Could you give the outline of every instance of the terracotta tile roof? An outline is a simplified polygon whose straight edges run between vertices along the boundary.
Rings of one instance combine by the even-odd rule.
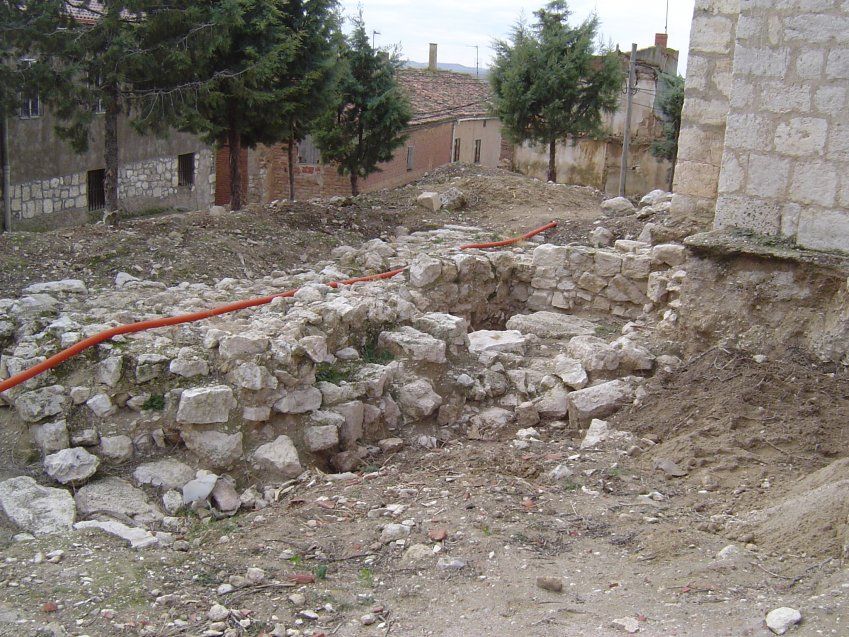
[[[97,22],[104,9],[102,2],[95,0],[69,0],[66,4],[67,9],[72,18],[79,22],[89,24]]]
[[[412,105],[413,113],[411,125],[415,125],[465,117],[479,117],[487,114],[488,104],[491,95],[488,83],[471,75],[447,71],[432,72],[426,69],[402,69],[399,73],[399,81],[408,95]]]

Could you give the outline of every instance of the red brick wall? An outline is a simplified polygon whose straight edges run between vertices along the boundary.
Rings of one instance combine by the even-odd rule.
[[[218,147],[216,154],[215,166],[216,174],[215,197],[215,204],[225,206],[229,205],[230,201],[230,175],[229,160],[230,154],[228,145],[223,144]],[[247,149],[242,149],[240,160],[240,167],[242,182],[242,191],[244,199],[247,204],[248,187],[248,154]]]
[[[397,150],[392,160],[380,166],[381,171],[360,182],[360,191],[367,192],[400,186],[420,178],[427,172],[444,165],[450,163],[453,132],[452,121],[413,128],[405,145]],[[339,175],[335,165],[297,165],[295,169],[296,195],[299,200],[306,200],[311,198],[350,194],[350,177]],[[261,201],[265,203],[278,199],[289,198],[289,181],[287,151],[286,143],[270,147],[262,146],[257,148],[256,170],[264,175]],[[414,170],[407,170],[407,146],[414,146]],[[252,180],[259,177],[252,174]]]

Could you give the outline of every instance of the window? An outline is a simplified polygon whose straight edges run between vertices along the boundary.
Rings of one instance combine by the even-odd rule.
[[[407,146],[407,170],[411,172],[414,168],[414,146]]]
[[[21,94],[21,98],[20,117],[26,119],[39,117],[41,114],[41,107],[38,89],[31,89],[27,92]]]
[[[453,157],[453,162],[460,162],[461,140],[458,138],[454,140]]]
[[[183,154],[178,156],[178,186],[193,187],[195,180],[195,153],[190,153],[188,154]]]
[[[479,164],[481,161],[481,152],[482,140],[478,139],[479,140],[475,140],[474,161],[475,164]]]
[[[314,143],[313,139],[308,135],[302,141],[298,143],[298,163],[308,165],[318,165],[320,162],[320,153]]]
[[[105,207],[105,169],[88,171],[87,176],[87,202],[89,211],[94,211],[99,210]]]

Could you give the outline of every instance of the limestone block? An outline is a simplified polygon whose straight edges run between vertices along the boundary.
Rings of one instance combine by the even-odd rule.
[[[567,247],[548,244],[544,244],[535,248],[533,254],[533,265],[539,267],[561,267],[565,265],[569,257],[569,250]]]
[[[774,235],[780,233],[781,213],[781,204],[774,202],[770,202],[747,196],[740,197],[736,196],[722,195],[717,199],[715,225],[719,229],[735,227],[749,229],[764,235]]]
[[[224,359],[233,359],[246,357],[264,353],[269,348],[269,340],[267,337],[247,334],[240,334],[222,337],[219,342],[219,355]]]
[[[563,387],[559,385],[548,390],[539,398],[534,403],[539,415],[546,418],[563,418],[568,412],[568,400],[569,392]]]
[[[632,384],[624,380],[615,380],[569,393],[569,413],[570,421],[576,424],[580,424],[595,418],[603,418],[610,415],[633,400],[634,390]]]
[[[801,157],[821,155],[825,146],[828,130],[828,124],[827,120],[820,118],[803,117],[805,118],[793,118],[778,125],[775,136],[775,150],[783,154]]]
[[[148,485],[166,490],[171,489],[180,489],[195,477],[195,471],[187,465],[173,458],[167,458],[160,460],[140,465],[133,473],[133,479],[140,485]]]
[[[427,255],[419,255],[412,262],[409,269],[409,276],[410,284],[415,287],[420,288],[428,286],[438,281],[442,273],[442,262]]]
[[[80,484],[96,473],[100,461],[98,458],[81,447],[60,450],[62,451],[46,456],[44,460],[44,472],[53,479],[63,484]]]
[[[442,203],[439,193],[433,192],[424,192],[418,196],[416,200],[417,204],[423,208],[431,212],[435,212],[441,209]]]
[[[97,382],[111,388],[116,387],[121,378],[123,370],[123,356],[111,356],[99,362],[95,370],[95,377]]]
[[[229,420],[229,412],[235,405],[232,389],[224,384],[216,386],[192,388],[182,392],[176,416],[177,422],[183,424],[202,424],[225,423]]]
[[[465,345],[468,341],[468,322],[464,318],[444,313],[433,312],[422,315],[413,319],[412,323],[415,328],[445,342],[449,345]]]
[[[588,384],[588,377],[581,361],[566,355],[561,354],[554,358],[555,373],[563,382],[564,384],[573,389],[582,389]]]
[[[832,207],[835,203],[839,176],[836,168],[832,163],[821,161],[806,161],[797,163],[794,169],[789,199],[795,202],[805,204],[816,204],[826,207]]]
[[[590,272],[585,272],[577,279],[577,285],[582,288],[596,294],[602,291],[607,285],[608,281],[607,279]]]
[[[442,398],[433,389],[432,385],[426,380],[420,379],[403,385],[399,391],[398,396],[398,402],[402,413],[406,416],[414,420],[421,419],[431,415],[439,408],[442,403]]]
[[[488,352],[509,352],[523,354],[526,346],[526,337],[520,332],[516,330],[499,331],[489,330],[480,330],[469,334],[469,351],[474,354],[480,354]]]
[[[65,388],[60,385],[53,385],[20,394],[14,401],[15,407],[20,417],[26,422],[33,423],[48,417],[62,414],[70,399],[65,395]]]
[[[322,402],[322,393],[317,387],[306,387],[302,388],[285,390],[284,396],[274,403],[274,410],[280,413],[299,414],[306,413],[320,409]]]
[[[613,301],[618,302],[629,302],[638,305],[643,305],[647,303],[648,299],[640,288],[632,281],[620,274],[614,277],[610,282],[604,292],[607,297]]]
[[[214,468],[228,468],[234,465],[243,455],[242,436],[241,432],[230,434],[213,430],[207,430],[191,427],[181,429],[181,436],[188,450],[193,452],[203,462]]]
[[[642,280],[647,279],[651,271],[652,263],[651,257],[647,255],[626,255],[623,260],[622,267],[622,275],[630,279]]]
[[[564,339],[583,334],[594,334],[596,330],[596,325],[590,321],[576,316],[547,311],[542,311],[529,314],[519,314],[511,317],[506,324],[507,330],[515,330],[524,334],[532,334],[541,338]]]
[[[616,197],[604,201],[601,205],[601,210],[606,214],[610,216],[623,216],[632,214],[637,211],[631,201],[624,197]]]
[[[327,451],[338,447],[339,443],[339,428],[335,425],[322,425],[318,426],[307,427],[304,433],[304,441],[309,449],[312,453]]]
[[[595,274],[602,277],[611,277],[621,272],[622,262],[622,256],[613,252],[597,251],[594,258],[595,266]]]
[[[62,419],[57,421],[30,426],[30,432],[35,443],[44,455],[55,453],[69,447],[69,437],[66,420]]]
[[[114,464],[121,464],[130,460],[133,455],[133,445],[132,440],[129,436],[123,435],[117,435],[115,436],[101,436],[98,451],[99,455],[107,462]]]
[[[76,508],[73,497],[64,489],[44,487],[28,476],[20,476],[0,482],[0,507],[11,522],[20,529],[37,536],[67,531],[74,522],[76,515]]]
[[[849,212],[838,210],[825,211],[804,207],[801,212],[798,222],[797,244],[810,249],[823,250],[836,250],[849,251]]]
[[[145,492],[125,480],[114,477],[106,477],[87,484],[77,490],[75,497],[76,506],[81,517],[86,517],[96,513],[105,511],[119,513],[127,516],[142,524],[148,524],[161,520],[163,516],[156,506],[150,503]]]
[[[787,188],[792,162],[788,159],[784,159],[771,155],[764,155],[750,154],[748,164],[748,177],[746,190],[748,194],[766,198],[777,198],[782,196]]]
[[[408,358],[412,360],[440,364],[447,363],[445,342],[409,326],[403,326],[392,331],[381,332],[378,339],[378,343],[380,347],[392,353],[396,356]]]
[[[579,361],[587,372],[609,371],[616,370],[620,363],[620,356],[617,350],[602,339],[594,336],[576,336],[570,340],[567,346],[567,352],[570,357]]]

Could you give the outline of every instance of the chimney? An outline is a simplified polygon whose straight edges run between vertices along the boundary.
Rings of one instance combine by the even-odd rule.
[[[655,46],[662,48],[668,48],[668,33],[656,33],[655,38]]]
[[[437,57],[438,45],[435,43],[430,43],[429,58],[428,70],[433,71],[438,71]]]

